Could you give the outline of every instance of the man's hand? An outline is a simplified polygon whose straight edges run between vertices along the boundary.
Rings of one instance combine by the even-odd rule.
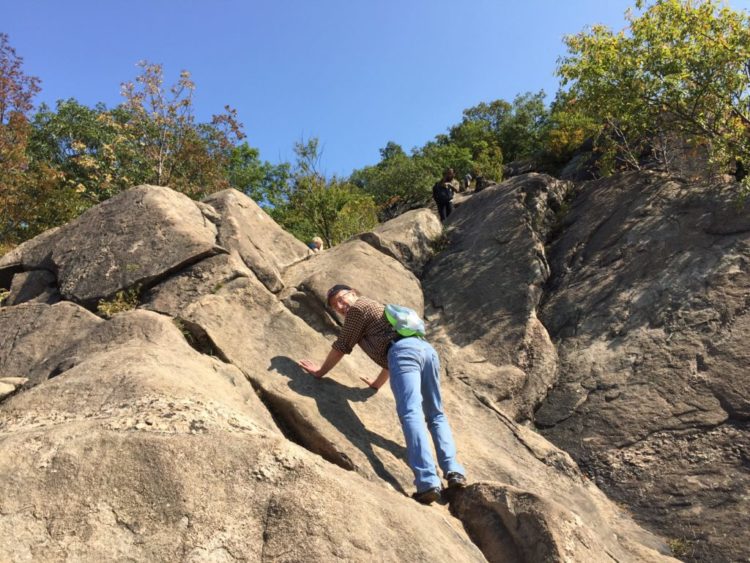
[[[298,364],[303,370],[310,374],[319,379],[324,376],[320,372],[320,366],[310,360],[304,359],[300,361],[299,360]]]
[[[375,384],[375,380],[371,381],[370,381],[363,377],[360,377],[361,380],[371,388],[376,390],[380,388],[378,387],[376,387]]]
[[[336,349],[332,347],[322,366],[310,360],[306,359],[299,361],[298,364],[303,370],[309,373],[318,379],[319,379],[326,375],[340,360],[344,354]]]
[[[363,377],[359,378],[365,383],[371,388],[377,390],[388,380],[389,376],[389,372],[387,369],[383,369],[378,375],[376,379],[371,381]]]

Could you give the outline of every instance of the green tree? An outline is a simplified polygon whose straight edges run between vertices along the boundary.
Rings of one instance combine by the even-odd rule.
[[[288,162],[274,165],[266,161],[261,161],[259,150],[243,142],[239,145],[232,148],[227,165],[227,179],[232,186],[252,198],[260,205],[267,209],[272,209],[287,202],[290,194],[288,188],[291,177],[291,167]]]
[[[543,150],[541,156],[542,164],[554,170],[568,162],[575,152],[588,140],[597,135],[600,130],[599,125],[594,117],[582,111],[570,93],[560,90],[550,108],[550,113],[541,135]]]
[[[483,146],[480,143],[477,147],[477,151],[473,161],[472,175],[476,177],[481,177],[487,180],[501,181],[503,173],[503,156],[500,147],[496,145],[489,145]]]
[[[486,143],[485,151],[492,147],[499,147],[506,162],[519,159],[533,157],[543,149],[542,136],[549,113],[544,104],[545,93],[540,91],[534,94],[529,92],[517,95],[511,104],[501,99],[487,103],[483,102],[465,111],[462,123],[452,128],[449,136],[452,141],[469,148],[474,152],[474,146],[481,142]]]
[[[529,92],[516,96],[513,101],[510,115],[500,126],[500,144],[504,155],[508,161],[535,156],[543,149],[541,139],[548,115],[544,102],[545,94],[542,90],[534,94]]]
[[[28,149],[35,166],[49,166],[56,171],[60,181],[59,190],[67,191],[80,201],[75,207],[83,208],[99,203],[121,191],[146,180],[140,147],[136,140],[129,136],[127,126],[129,116],[123,110],[110,112],[102,103],[91,109],[72,99],[57,102],[56,112],[43,104],[34,116],[33,131]]]
[[[725,166],[737,158],[750,163],[750,146],[748,141],[750,118],[750,22],[746,14],[736,12],[712,0],[658,0],[649,4],[639,0],[634,4],[641,14],[627,13],[628,30],[615,33],[603,26],[596,26],[565,39],[569,53],[559,61],[558,72],[580,114],[592,117],[600,124],[599,147],[610,158],[604,159],[611,169],[617,156],[634,166],[638,166],[638,158],[653,140],[665,132],[675,132],[696,143],[707,147],[716,163]]]
[[[353,172],[349,180],[371,195],[381,208],[388,208],[396,204],[409,206],[427,203],[431,197],[431,188],[442,175],[446,168],[453,168],[458,176],[462,176],[467,172],[476,172],[476,166],[470,149],[452,142],[448,136],[440,135],[437,140],[429,142],[421,148],[413,150],[412,156],[407,156],[398,144],[390,142],[381,151],[381,160],[376,166],[369,166]],[[487,148],[486,143],[482,147]]]
[[[421,203],[429,200],[431,186],[436,180],[433,164],[424,159],[412,157],[402,153],[393,155],[380,161],[377,165],[367,167],[354,171],[350,176],[349,180],[371,195],[379,206],[385,207],[398,203]]]
[[[321,152],[319,140],[314,137],[306,141],[297,142],[294,147],[296,162],[286,202],[272,209],[271,214],[279,223],[301,240],[308,241],[315,236],[320,236],[329,247],[340,243],[354,235],[372,228],[377,224],[377,208],[372,197],[353,184],[336,178],[326,179],[319,171]]]
[[[137,141],[143,154],[146,182],[158,185],[166,185],[197,198],[230,186],[226,176],[235,146],[245,135],[233,109],[226,105],[223,114],[214,115],[210,123],[198,124],[194,119],[192,100],[195,87],[187,71],[182,71],[177,82],[166,90],[163,84],[163,70],[161,65],[143,61],[138,64],[142,73],[134,81],[122,84],[122,93],[125,99],[123,107],[130,117],[127,124],[128,135]]]
[[[474,159],[484,149],[489,146],[499,146],[499,139],[491,129],[488,121],[482,119],[472,120],[468,120],[464,119],[461,123],[450,128],[448,137],[445,140],[446,143],[451,143],[463,148],[469,149]]]
[[[406,154],[401,146],[393,141],[389,141],[384,148],[380,149],[381,161],[386,161],[393,158],[401,157],[406,156]]]
[[[327,181],[320,177],[310,177],[297,181],[296,188],[287,205],[275,209],[272,215],[285,228],[301,240],[308,241],[319,235],[329,247],[339,244],[354,235],[372,229],[377,223],[377,208],[372,197],[366,194],[352,184],[334,178]]]
[[[472,154],[470,150],[452,143],[444,144],[436,142],[430,142],[414,153],[414,158],[424,161],[432,179],[433,183],[439,179],[447,168],[452,168],[458,177],[461,177],[472,170],[474,165],[472,158]]]

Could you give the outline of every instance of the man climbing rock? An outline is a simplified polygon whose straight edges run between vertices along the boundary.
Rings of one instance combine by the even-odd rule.
[[[444,221],[451,213],[453,209],[452,199],[454,194],[460,190],[460,186],[458,182],[455,178],[454,170],[451,168],[447,168],[444,173],[443,178],[434,185],[432,190],[433,198],[436,203],[441,221]]]
[[[439,499],[442,492],[442,482],[437,474],[429,443],[427,428],[432,437],[440,467],[451,489],[466,487],[465,470],[456,459],[456,449],[448,421],[443,409],[439,381],[439,359],[433,347],[420,337],[404,337],[398,334],[386,317],[384,305],[360,295],[349,286],[340,284],[332,286],[327,295],[328,305],[346,318],[341,332],[321,367],[307,358],[298,364],[317,379],[323,377],[347,354],[358,344],[369,357],[383,369],[374,380],[361,379],[374,389],[378,389],[389,379],[406,442],[408,463],[414,474],[416,491],[412,496],[421,503],[429,504]]]

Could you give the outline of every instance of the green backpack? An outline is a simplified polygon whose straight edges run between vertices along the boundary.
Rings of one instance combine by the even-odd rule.
[[[407,337],[425,337],[425,326],[424,322],[415,311],[407,307],[388,303],[385,307],[385,314],[386,318],[400,336]]]

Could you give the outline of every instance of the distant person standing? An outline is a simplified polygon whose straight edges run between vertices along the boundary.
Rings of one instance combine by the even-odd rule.
[[[433,198],[436,203],[441,221],[444,221],[451,213],[453,209],[452,199],[454,194],[460,190],[460,186],[458,182],[455,178],[454,172],[452,168],[447,168],[444,173],[443,178],[434,185],[432,190]]]
[[[468,192],[472,178],[471,172],[470,174],[468,171],[464,177],[465,186],[464,191]]]

